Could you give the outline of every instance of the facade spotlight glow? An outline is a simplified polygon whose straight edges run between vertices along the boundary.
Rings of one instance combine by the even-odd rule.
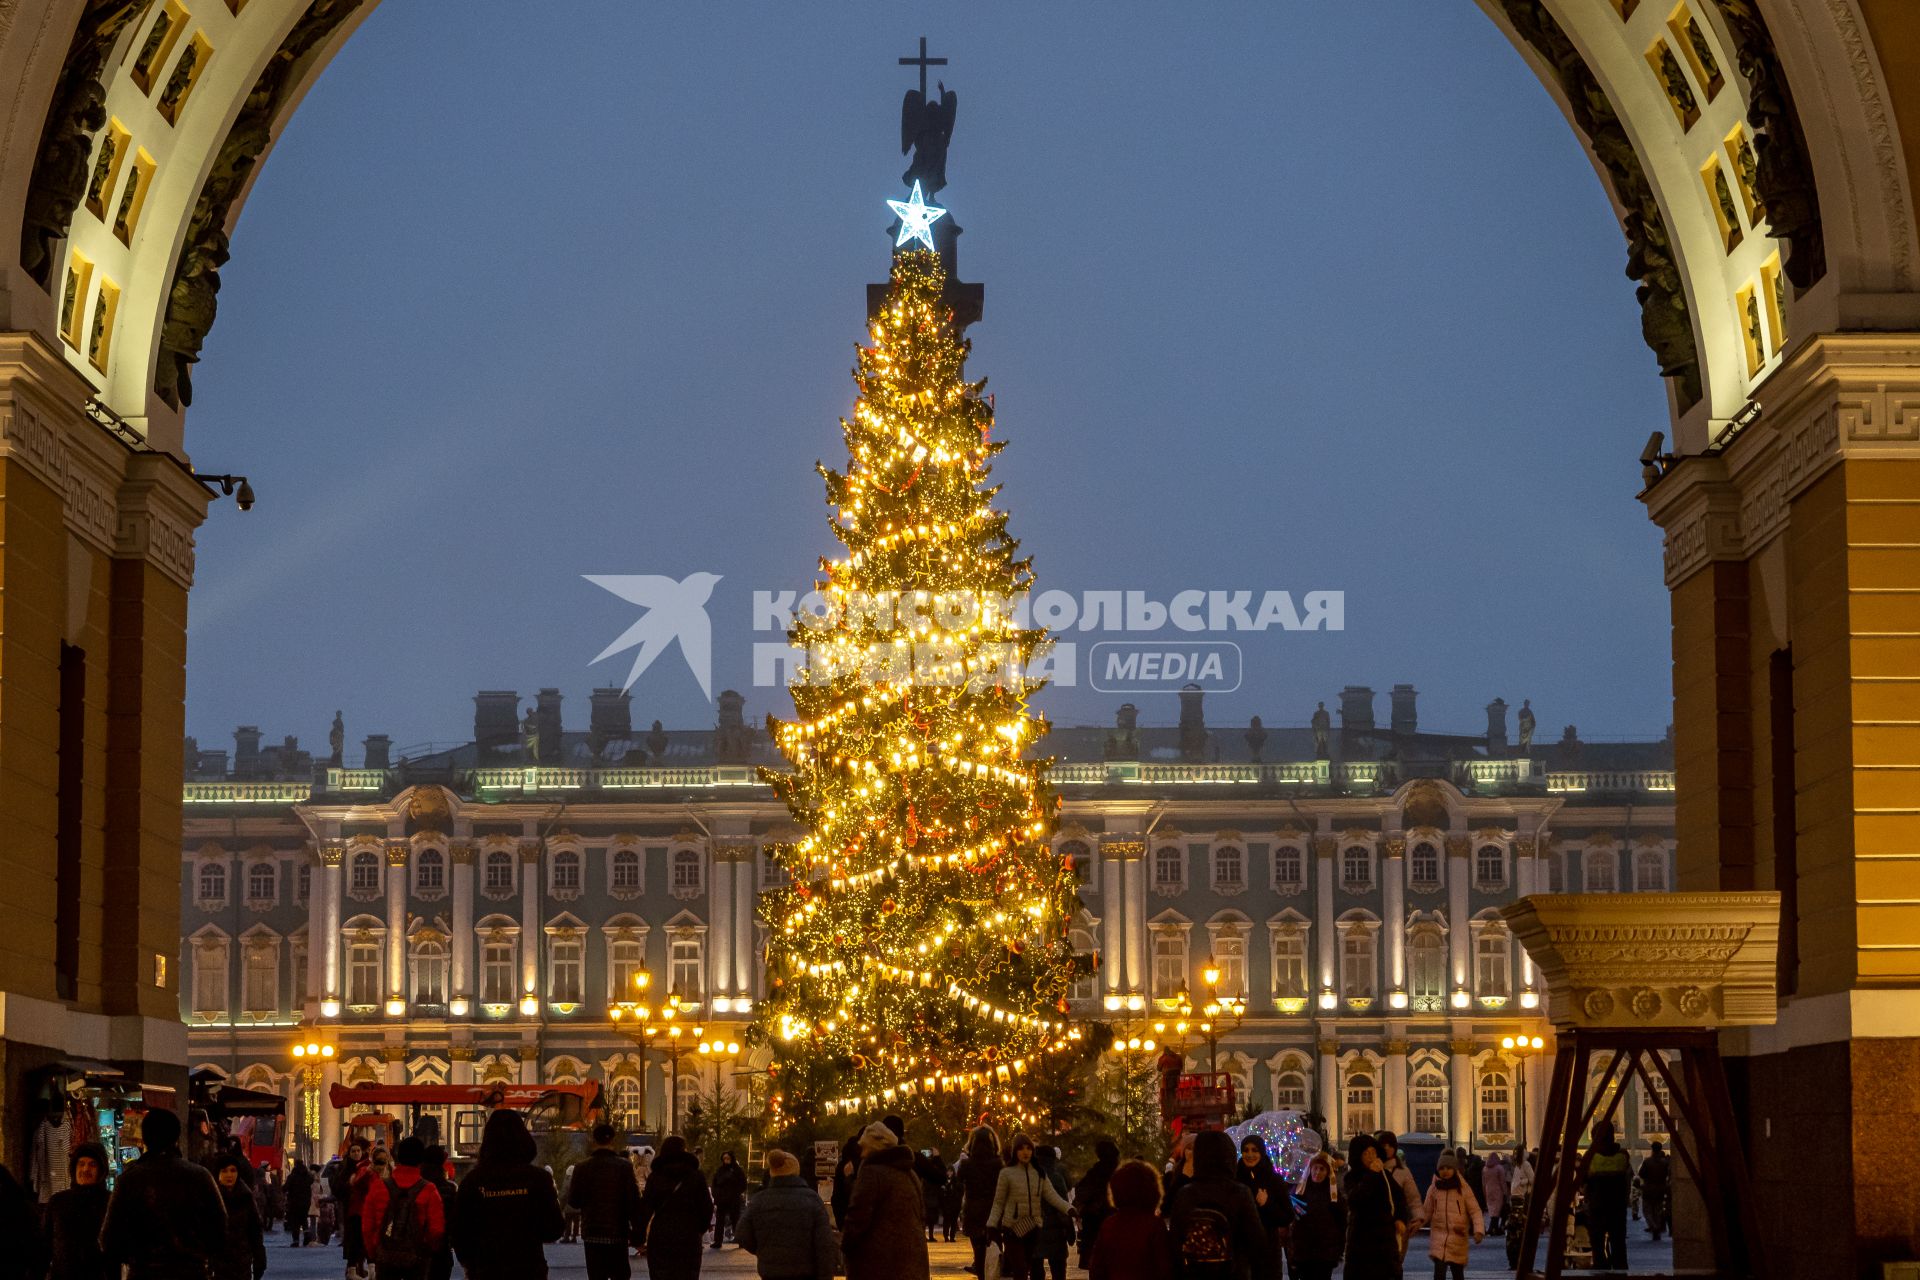
[[[469,1001],[463,996],[454,996],[449,1002],[449,1013],[455,1017],[465,1017],[469,1011]]]
[[[398,996],[390,996],[385,1003],[385,1013],[389,1016],[400,1016],[406,1013],[406,1005],[405,1000]]]
[[[1324,1010],[1332,1010],[1338,1007],[1338,998],[1335,992],[1331,988],[1321,991],[1319,998],[1319,1007]]]
[[[1532,990],[1525,990],[1520,995],[1520,1004],[1522,1008],[1529,1009],[1537,1008],[1539,1004],[1539,994]]]
[[[1103,999],[1104,1008],[1109,1012],[1118,1012],[1123,1006],[1123,998],[1116,994],[1109,994]]]
[[[1126,1007],[1128,1011],[1138,1012],[1143,1010],[1145,1006],[1144,996],[1140,994],[1132,994],[1126,998]]]
[[[533,993],[529,992],[521,998],[518,1005],[519,1011],[523,1016],[535,1016],[539,1010],[539,1003],[537,998]]]
[[[1451,1006],[1456,1009],[1465,1009],[1470,1006],[1471,1000],[1470,994],[1465,989],[1458,989],[1453,992],[1450,998]]]
[[[1402,990],[1395,990],[1389,994],[1389,1004],[1392,1009],[1406,1009],[1409,1004],[1408,994]]]
[[[335,997],[326,997],[320,1003],[320,1010],[323,1017],[330,1018],[335,1018],[339,1016],[341,1011],[341,1001]]]
[[[732,1011],[733,1003],[731,997],[717,996],[712,999],[712,1008],[715,1013],[728,1013]]]

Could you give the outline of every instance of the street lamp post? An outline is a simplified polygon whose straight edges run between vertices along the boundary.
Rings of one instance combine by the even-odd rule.
[[[1209,1045],[1209,1069],[1214,1075],[1218,1073],[1217,1047],[1221,1030],[1219,1023],[1224,1019],[1231,1019],[1231,1029],[1237,1028],[1243,1020],[1246,1006],[1244,998],[1240,995],[1222,996],[1218,990],[1224,972],[1210,956],[1201,974],[1209,997],[1200,1010],[1204,1017],[1200,1027]]]
[[[1531,1052],[1539,1052],[1545,1043],[1540,1036],[1523,1036],[1504,1036],[1501,1042],[1503,1050],[1514,1054],[1516,1059],[1516,1077],[1520,1140],[1523,1145],[1527,1144],[1529,1133],[1526,1087],[1526,1057]]]
[[[653,1011],[645,1001],[651,985],[651,973],[641,966],[632,973],[630,999],[612,1002],[608,1010],[609,1020],[618,1028],[623,1022],[630,1026],[639,1058],[639,1106],[640,1122],[643,1127],[648,1126],[648,1076],[647,1047],[659,1028],[652,1024]],[[662,1018],[671,1020],[674,1002],[670,996],[667,1006],[660,1011]]]
[[[1119,1058],[1121,1070],[1120,1090],[1122,1131],[1131,1143],[1130,1102],[1134,1081],[1135,1063],[1159,1049],[1156,1041],[1150,1037],[1143,1037],[1138,1034],[1126,1035],[1117,1032],[1108,1052]]]
[[[318,1126],[319,1109],[324,1103],[318,1096],[324,1082],[325,1064],[334,1058],[336,1051],[333,1045],[310,1040],[294,1042],[289,1051],[299,1067],[301,1085],[299,1093],[297,1124],[305,1160],[312,1161],[319,1137]],[[311,1110],[313,1121],[309,1124],[309,1108],[307,1100],[311,1095],[314,1099]]]

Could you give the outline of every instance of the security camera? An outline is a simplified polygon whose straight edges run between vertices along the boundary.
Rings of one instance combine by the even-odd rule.
[[[1664,433],[1660,431],[1653,431],[1640,454],[1639,461],[1645,466],[1650,466],[1657,463],[1660,459],[1664,442]]]
[[[243,477],[239,482],[235,498],[238,509],[244,512],[252,509],[255,503],[255,494],[248,480]]]

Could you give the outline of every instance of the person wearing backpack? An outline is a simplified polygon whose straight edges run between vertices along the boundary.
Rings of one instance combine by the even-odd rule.
[[[468,1280],[544,1280],[548,1273],[542,1243],[556,1241],[564,1228],[552,1177],[534,1163],[538,1148],[521,1114],[499,1106],[487,1118],[475,1166],[460,1183],[454,1216],[454,1249]]]
[[[1011,1161],[999,1172],[987,1227],[998,1232],[1003,1251],[1001,1273],[1004,1280],[1045,1280],[1045,1259],[1041,1250],[1045,1208],[1050,1206],[1062,1213],[1071,1213],[1071,1202],[1056,1190],[1051,1180],[1034,1165],[1035,1143],[1024,1133],[1015,1133],[1009,1148]]]
[[[394,1147],[391,1177],[369,1182],[361,1211],[362,1237],[368,1258],[375,1267],[376,1280],[427,1280],[431,1265],[445,1237],[445,1212],[438,1190],[421,1172],[426,1147],[418,1137],[409,1135]]]
[[[450,1177],[448,1156],[444,1147],[434,1142],[426,1146],[421,1171],[423,1178],[432,1185],[439,1197],[442,1208],[444,1231],[441,1242],[427,1273],[428,1280],[451,1280],[454,1262],[452,1243],[455,1227],[456,1188]]]
[[[713,1199],[696,1157],[689,1151],[684,1136],[674,1134],[667,1136],[654,1160],[641,1198],[637,1231],[644,1235],[648,1274],[652,1280],[697,1280],[702,1264],[702,1240],[714,1220]]]
[[[1168,1213],[1181,1280],[1250,1280],[1268,1275],[1271,1266],[1269,1236],[1252,1193],[1234,1177],[1235,1149],[1232,1138],[1222,1131],[1210,1130],[1197,1133],[1191,1146],[1192,1176],[1173,1195]]]

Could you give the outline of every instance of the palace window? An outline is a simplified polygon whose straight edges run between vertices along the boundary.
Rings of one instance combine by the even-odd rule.
[[[1345,933],[1342,940],[1342,996],[1349,1000],[1372,1000],[1375,996],[1376,968],[1375,939],[1371,929],[1357,928]]]
[[[670,947],[670,992],[679,996],[684,1000],[697,1001],[704,997],[702,941],[698,936],[674,937]]]
[[[1093,869],[1091,855],[1087,845],[1080,841],[1070,841],[1060,847],[1060,855],[1072,872],[1076,885],[1084,889],[1097,890],[1098,886],[1092,880]]]
[[[1154,882],[1156,887],[1179,888],[1184,882],[1184,859],[1181,849],[1175,844],[1166,844],[1156,848],[1154,855]]]
[[[786,869],[773,851],[764,849],[760,853],[760,884],[762,888],[774,888],[783,886],[789,883],[791,878]]]
[[[1214,852],[1214,888],[1225,891],[1237,891],[1245,887],[1244,865],[1245,861],[1244,851],[1239,846],[1225,845]]]
[[[311,863],[302,861],[297,868],[296,879],[296,904],[304,906],[311,901],[313,868]]]
[[[1590,847],[1584,853],[1582,859],[1586,893],[1609,893],[1617,891],[1617,859],[1612,847]]]
[[[1372,1075],[1364,1071],[1355,1071],[1346,1078],[1345,1099],[1344,1132],[1353,1135],[1374,1130],[1377,1126],[1376,1084]]]
[[[1664,1141],[1670,1137],[1667,1124],[1655,1102],[1655,1096],[1671,1111],[1670,1094],[1664,1078],[1659,1075],[1657,1068],[1650,1068],[1649,1073],[1653,1080],[1653,1087],[1650,1092],[1643,1083],[1639,1089],[1641,1100],[1640,1135],[1642,1139],[1658,1139]]]
[[[583,999],[584,946],[579,938],[555,937],[551,943],[549,981],[551,1002],[558,1004],[579,1004]]]
[[[1411,1005],[1415,1012],[1434,1012],[1444,1009],[1446,977],[1446,943],[1443,934],[1430,924],[1415,931],[1409,941],[1409,972]]]
[[[1555,853],[1546,859],[1548,870],[1548,891],[1555,893],[1564,892],[1565,876],[1563,868],[1563,855]]]
[[[578,892],[581,887],[581,866],[579,853],[572,850],[563,850],[555,853],[552,863],[552,881],[554,890],[562,892]]]
[[[438,848],[428,847],[422,849],[416,856],[414,866],[415,890],[419,893],[437,893],[445,889],[445,856]]]
[[[1436,1070],[1427,1067],[1416,1074],[1411,1084],[1411,1117],[1413,1130],[1420,1133],[1445,1134],[1447,1130],[1447,1084],[1444,1076]]]
[[[484,865],[484,888],[493,891],[510,891],[513,886],[513,858],[508,851],[495,849],[486,854]]]
[[[409,958],[412,1001],[415,1005],[440,1005],[445,1003],[447,992],[447,949],[441,942],[431,939],[424,939],[414,944]]]
[[[1097,997],[1097,973],[1090,970],[1076,976],[1070,988],[1069,1000],[1091,1000]],[[1077,928],[1070,931],[1069,941],[1072,951],[1078,954],[1097,957],[1097,943],[1092,933],[1085,929]]]
[[[1297,931],[1274,934],[1272,967],[1275,997],[1279,999],[1304,999],[1309,995],[1306,938]]]
[[[515,1001],[515,945],[511,940],[495,939],[485,943],[482,948],[480,999],[483,1004],[506,1005]]]
[[[641,994],[634,987],[635,976],[644,966],[644,949],[641,941],[630,939],[616,939],[609,946],[609,964],[610,998],[616,1000],[638,1000]]]
[[[1163,929],[1154,932],[1153,953],[1153,996],[1157,999],[1169,999],[1178,995],[1187,986],[1188,974],[1187,940],[1183,931]]]
[[[193,949],[193,1012],[205,1015],[224,1015],[228,1010],[228,950],[225,938],[197,941]]]
[[[674,851],[672,857],[672,888],[678,892],[698,892],[702,886],[702,870],[699,850],[691,848],[681,848]]]
[[[251,863],[248,869],[248,884],[247,895],[250,903],[272,906],[277,902],[277,869],[274,863],[265,861]]]
[[[622,847],[613,851],[611,865],[611,888],[615,891],[637,892],[641,886],[641,856],[639,850],[629,847]]]
[[[1667,887],[1666,855],[1663,849],[1649,847],[1637,850],[1634,855],[1634,890],[1641,892],[1665,892]]]
[[[1275,1108],[1303,1111],[1308,1107],[1307,1087],[1304,1074],[1297,1070],[1287,1070],[1275,1077],[1273,1085],[1273,1100]]]
[[[1370,889],[1373,883],[1372,864],[1372,852],[1367,846],[1356,844],[1347,846],[1342,855],[1342,882],[1344,887],[1350,890],[1359,891]]]
[[[1504,887],[1506,880],[1506,862],[1504,850],[1497,844],[1484,844],[1478,847],[1476,858],[1476,882],[1481,888],[1496,889]]]
[[[1217,990],[1219,995],[1244,999],[1248,995],[1246,942],[1245,935],[1237,930],[1220,932],[1213,940],[1213,959],[1221,974]]]
[[[1274,849],[1273,878],[1275,888],[1281,890],[1297,890],[1304,885],[1304,853],[1298,846],[1282,845]]]
[[[618,1131],[631,1132],[639,1130],[642,1125],[641,1108],[641,1088],[638,1080],[630,1076],[616,1076],[610,1083],[608,1091],[611,1122]]]
[[[1480,1099],[1480,1130],[1483,1135],[1509,1135],[1513,1133],[1509,1077],[1503,1071],[1493,1070],[1485,1073],[1481,1078]]]
[[[201,864],[198,877],[198,899],[203,904],[223,904],[226,898],[227,868],[223,861],[206,861]]]
[[[381,1002],[380,986],[381,948],[377,941],[356,941],[349,944],[347,950],[347,1002],[348,1006],[373,1007]]]
[[[251,1014],[271,1014],[279,1008],[278,985],[278,971],[279,951],[277,940],[260,939],[247,942],[244,953],[243,1000],[245,1011]]]
[[[1476,941],[1478,995],[1484,998],[1504,998],[1510,995],[1510,950],[1507,936],[1503,930],[1487,929]]]
[[[1436,886],[1440,883],[1441,861],[1437,846],[1427,841],[1421,841],[1413,847],[1409,861],[1409,870],[1412,882],[1415,886]]]
[[[372,850],[363,850],[353,855],[350,868],[350,888],[355,891],[368,892],[378,891],[380,883],[380,855]]]

